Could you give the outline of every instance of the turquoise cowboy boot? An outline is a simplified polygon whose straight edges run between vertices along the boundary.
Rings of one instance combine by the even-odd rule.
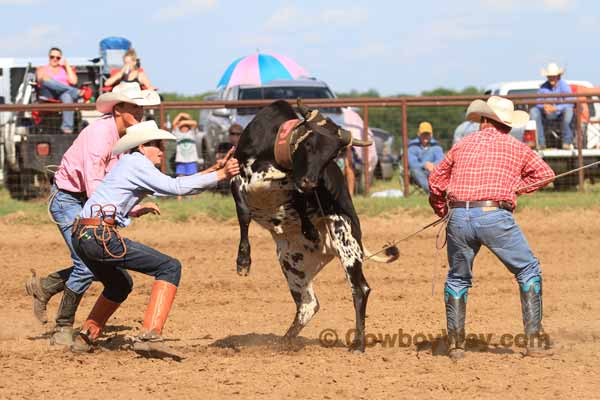
[[[458,293],[446,286],[445,291],[445,301],[448,336],[448,354],[451,359],[456,360],[463,358],[465,354],[465,322],[467,295],[468,289],[464,288]]]
[[[542,281],[540,275],[532,278],[524,284],[520,284],[520,296],[524,329],[527,342],[525,355],[530,356],[543,356],[547,354],[543,351],[549,346],[547,335],[544,334],[541,322],[542,320]]]

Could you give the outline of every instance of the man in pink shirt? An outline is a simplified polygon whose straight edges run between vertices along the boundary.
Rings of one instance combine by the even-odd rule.
[[[157,93],[153,91],[141,90],[138,83],[124,83],[115,87],[112,92],[101,95],[96,104],[96,109],[105,115],[84,129],[63,156],[60,167],[56,173],[49,204],[49,210],[63,237],[71,253],[72,266],[55,272],[43,278],[36,277],[35,271],[26,284],[27,293],[33,297],[33,314],[43,323],[47,322],[46,306],[51,297],[64,290],[63,296],[56,317],[56,327],[51,339],[54,344],[71,345],[73,338],[73,325],[75,314],[82,296],[94,279],[94,275],[76,254],[72,246],[71,237],[73,221],[81,213],[83,205],[120,157],[112,155],[112,148],[129,126],[139,123],[143,117],[143,106],[160,104],[160,99]]]

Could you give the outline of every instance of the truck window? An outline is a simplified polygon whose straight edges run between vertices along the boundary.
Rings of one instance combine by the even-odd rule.
[[[316,99],[333,98],[333,94],[325,87],[259,87],[257,88],[241,88],[239,92],[239,100],[265,100],[288,99],[295,99],[299,98],[308,99]],[[259,110],[256,108],[246,108],[237,110],[239,115],[249,115],[256,114]],[[330,107],[321,109],[322,112],[331,113],[340,113],[341,111],[337,108]]]

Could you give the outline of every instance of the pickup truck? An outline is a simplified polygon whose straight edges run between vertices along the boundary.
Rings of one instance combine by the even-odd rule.
[[[6,111],[0,113],[0,179],[13,197],[27,199],[43,195],[48,188],[49,180],[49,170],[60,163],[62,156],[78,135],[64,135],[60,129],[61,117],[59,112]],[[0,58],[0,104],[23,105],[37,103],[35,75],[35,67],[46,64],[47,58]],[[102,65],[86,58],[69,58],[70,64],[75,68],[80,84],[89,81],[94,97],[98,95],[98,78],[101,74]],[[79,131],[89,123],[102,115],[95,111],[80,111],[75,113],[75,132]]]
[[[589,121],[583,125],[583,135],[584,147],[583,151],[584,165],[600,160],[600,103],[589,103]],[[537,153],[550,165],[557,175],[578,167],[578,151],[552,148],[536,149]],[[529,81],[518,81],[497,83],[486,86],[484,94],[506,96],[518,94],[534,94],[544,82],[543,80],[533,80]],[[578,174],[573,174],[557,179],[554,183],[554,189],[561,190],[574,188],[578,183]],[[585,177],[593,180],[600,178],[600,167],[596,166],[585,170]],[[581,87],[591,88],[595,86],[587,81],[565,80],[572,88]],[[547,143],[550,143],[560,135],[556,128],[545,129]],[[523,139],[523,130],[515,130],[510,133],[518,139]],[[518,108],[528,111],[530,106],[519,105]]]
[[[260,86],[250,85],[241,85],[222,89],[214,96],[206,100],[219,100],[234,101],[238,100],[295,99],[299,98],[308,99],[323,99],[336,97],[326,83],[315,79],[298,79],[296,80],[275,80]],[[220,143],[228,141],[228,130],[231,125],[236,123],[244,127],[252,120],[259,108],[241,108],[237,109],[221,108],[200,115],[199,125],[204,127],[205,134],[202,140],[202,157],[209,166],[215,161],[216,148]],[[343,125],[342,109],[335,107],[320,109],[324,114],[338,124]]]

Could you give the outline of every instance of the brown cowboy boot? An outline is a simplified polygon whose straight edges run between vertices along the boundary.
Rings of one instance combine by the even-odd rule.
[[[77,309],[84,294],[78,294],[74,292],[67,287],[65,287],[60,305],[57,313],[55,329],[49,342],[54,345],[71,346],[73,343],[73,325]]]
[[[134,344],[134,351],[149,352],[154,350],[152,343],[161,342],[163,339],[161,334],[174,300],[175,295],[177,290],[177,286],[162,280],[155,280],[153,286],[150,299],[144,318],[142,333],[137,337],[137,341]]]
[[[64,290],[66,282],[73,268],[72,267],[55,272],[44,278],[39,278],[36,274],[35,270],[31,269],[32,275],[25,283],[27,294],[33,298],[33,312],[35,317],[43,324],[48,323],[47,312],[47,304],[51,297]]]
[[[118,308],[121,305],[108,299],[101,294],[98,298],[86,321],[83,324],[81,330],[73,342],[70,348],[72,352],[81,353],[92,351],[94,343],[99,336],[107,321],[110,317]]]

